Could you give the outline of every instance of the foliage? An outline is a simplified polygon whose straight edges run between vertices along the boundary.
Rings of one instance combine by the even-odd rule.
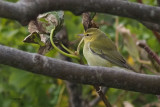
[[[68,106],[69,97],[66,90],[65,85],[63,81],[58,79],[58,80],[48,77],[37,75],[3,65],[0,65],[0,107],[51,107],[59,106],[61,107]],[[150,61],[147,55],[143,50],[139,51],[138,46],[133,49],[139,53],[132,55],[129,51],[130,46],[129,42],[125,42],[125,40],[130,41],[134,41],[133,46],[136,40],[146,40],[147,43],[152,50],[160,55],[159,43],[152,32],[152,31],[143,26],[141,23],[132,19],[125,18],[103,14],[98,14],[94,17],[94,21],[100,26],[100,29],[107,33],[113,41],[118,42],[118,47],[120,51],[123,55],[136,69],[143,68],[142,72],[145,73],[153,74],[157,73],[153,66],[155,65],[149,65],[143,64],[138,61],[137,57],[146,61]],[[0,44],[16,48],[29,52],[34,52],[34,53],[38,52],[39,46],[36,44],[29,44],[23,42],[24,38],[29,34],[27,27],[23,27],[15,21],[7,19],[1,18],[0,21]],[[154,103],[154,102],[158,103],[157,97],[154,95],[145,94],[133,92],[129,92],[122,90],[114,89],[110,88],[107,92],[108,97],[111,103],[118,106],[118,107],[122,107],[125,102],[136,106],[137,107],[143,106],[150,103]],[[79,37],[76,35],[83,32],[82,18],[80,16],[76,16],[69,12],[65,12],[64,17],[64,25],[66,26],[67,32],[69,36],[69,45],[72,50],[76,50],[79,41]],[[83,85],[83,97],[89,100],[93,99],[97,96],[94,89],[90,86]],[[53,49],[45,55],[52,57],[59,58],[59,54]],[[123,28],[125,28],[125,31],[129,31],[130,36],[124,36],[126,32],[122,31],[119,27],[119,25],[123,25]],[[142,0],[149,5],[156,5],[155,1]],[[116,28],[119,32],[119,37],[118,41],[116,41]],[[99,102],[98,107],[104,106],[102,102]],[[116,19],[120,20],[119,21],[118,25],[116,25]],[[83,61],[86,65],[86,62],[83,57]],[[141,55],[141,51],[143,51],[143,56]],[[17,0],[9,0],[14,2]],[[80,53],[82,56],[82,48]],[[50,28],[48,27],[47,34]],[[137,0],[130,0],[134,2]],[[78,61],[72,60],[76,62]],[[145,67],[148,66],[148,68]]]

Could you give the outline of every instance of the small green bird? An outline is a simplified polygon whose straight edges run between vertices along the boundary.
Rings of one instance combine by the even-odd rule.
[[[102,66],[106,67],[117,66],[129,69],[129,70],[133,70],[135,71],[125,60],[122,56],[118,51],[115,45],[112,41],[105,33],[100,30],[96,28],[90,28],[82,35],[84,35],[83,40],[84,38],[84,42],[83,53],[85,58],[86,58],[88,65],[93,66]]]

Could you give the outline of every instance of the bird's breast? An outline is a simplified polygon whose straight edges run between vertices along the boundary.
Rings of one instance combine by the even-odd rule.
[[[83,54],[85,58],[87,61],[88,65],[93,66],[104,66],[108,67],[111,66],[111,63],[107,61],[107,60],[102,58],[98,55],[94,54],[90,49],[90,43],[88,42],[87,44],[86,42],[83,48]]]

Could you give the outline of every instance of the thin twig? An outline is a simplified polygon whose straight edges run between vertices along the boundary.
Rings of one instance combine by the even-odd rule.
[[[82,18],[82,22],[85,30],[86,30],[92,27],[93,28],[98,28],[98,26],[92,21],[93,17],[91,17],[91,13],[87,12],[85,13],[83,13]]]
[[[160,44],[160,33],[156,32],[157,31],[152,31],[159,42]]]
[[[110,103],[107,98],[102,91],[100,86],[98,86],[94,85],[94,86],[96,90],[96,91],[100,97],[103,101],[106,106],[107,107],[112,107]]]
[[[96,97],[96,98],[91,101],[90,101],[89,105],[92,107],[94,107],[97,103],[98,105],[98,102],[102,99],[100,97]],[[108,88],[106,87],[102,87],[102,92],[105,94],[108,90]]]
[[[115,37],[115,41],[117,48],[118,50],[119,48],[119,32],[117,28],[119,23],[119,18],[117,16],[115,20],[116,26],[116,30]]]
[[[65,85],[63,85],[60,91],[58,99],[56,106],[57,107],[61,106],[60,105],[60,101],[61,103],[63,93],[65,89]]]
[[[147,45],[147,44],[141,41],[137,42],[137,44],[138,45],[145,50],[148,54],[149,55],[160,65],[160,59],[157,54],[152,51]]]
[[[143,1],[141,0],[137,0],[138,3],[143,3]]]

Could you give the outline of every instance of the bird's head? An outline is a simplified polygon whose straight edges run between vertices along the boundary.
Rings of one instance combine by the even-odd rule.
[[[84,41],[87,42],[91,42],[95,40],[98,36],[102,34],[102,33],[99,29],[95,28],[89,28],[86,32],[82,34],[84,37]]]

